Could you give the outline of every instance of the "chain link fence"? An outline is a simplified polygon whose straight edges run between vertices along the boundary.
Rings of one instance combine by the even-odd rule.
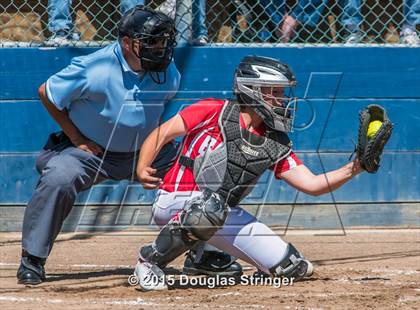
[[[145,4],[155,9],[161,10],[175,19],[179,37],[179,45],[191,44],[195,45],[276,44],[406,44],[419,47],[420,0],[365,0],[220,0],[153,0],[149,1],[133,0],[103,0],[99,1],[89,0],[43,0],[39,1],[7,0],[0,0],[0,43],[1,47],[14,46],[58,46],[62,45],[81,46],[98,46],[107,44],[116,39],[118,22],[122,13],[136,4]]]

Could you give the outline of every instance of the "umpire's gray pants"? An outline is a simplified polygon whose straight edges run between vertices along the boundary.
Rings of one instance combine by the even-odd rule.
[[[56,238],[62,227],[64,221],[73,207],[77,194],[107,179],[119,180],[128,179],[135,180],[135,170],[138,152],[123,153],[106,151],[104,156],[99,157],[79,149],[67,142],[63,142],[41,152],[36,162],[37,171],[41,174],[35,190],[25,210],[22,234],[22,247],[32,255],[44,258],[48,257]],[[153,164],[157,169],[167,166],[176,156],[176,144],[168,144],[162,150]]]

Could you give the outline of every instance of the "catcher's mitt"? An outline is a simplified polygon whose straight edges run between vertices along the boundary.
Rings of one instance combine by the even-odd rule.
[[[379,167],[380,158],[384,147],[391,135],[393,126],[387,116],[385,109],[379,105],[372,104],[362,110],[359,115],[359,121],[358,144],[356,149],[358,158],[361,166],[363,169],[370,173],[376,173]],[[382,123],[377,131],[368,138],[368,132],[369,124],[374,121],[379,121]]]

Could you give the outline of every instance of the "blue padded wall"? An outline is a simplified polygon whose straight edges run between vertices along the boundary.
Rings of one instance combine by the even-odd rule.
[[[189,104],[200,98],[215,97],[227,98],[232,95],[232,79],[234,68],[243,56],[253,54],[275,57],[287,62],[294,70],[298,80],[297,95],[300,99],[295,125],[297,129],[291,134],[295,151],[308,167],[317,173],[336,168],[346,162],[354,147],[352,141],[357,139],[358,111],[368,104],[377,103],[385,107],[395,125],[394,133],[386,148],[380,172],[374,175],[363,174],[331,195],[312,197],[299,193],[282,182],[273,180],[271,173],[264,175],[259,185],[244,202],[258,204],[264,202],[277,204],[298,202],[303,203],[391,203],[420,203],[420,94],[420,61],[419,48],[366,47],[310,47],[306,48],[234,47],[202,47],[198,48],[178,48],[175,57],[176,63],[182,74],[181,88],[175,99],[168,106],[166,119],[175,114],[181,107]],[[0,205],[26,205],[37,180],[37,175],[34,166],[36,156],[50,132],[58,129],[37,98],[37,88],[51,75],[67,65],[72,57],[89,53],[95,50],[90,48],[69,48],[49,49],[22,48],[18,49],[0,49],[0,118],[1,124],[0,153]],[[136,184],[108,182],[80,196],[78,202],[94,204],[150,204],[153,198],[153,192],[146,192]]]

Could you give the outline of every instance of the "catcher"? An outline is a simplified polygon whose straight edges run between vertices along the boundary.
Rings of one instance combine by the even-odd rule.
[[[296,79],[290,68],[276,59],[256,56],[247,56],[240,63],[235,72],[234,81],[235,100],[206,99],[191,105],[152,132],[142,146],[137,168],[138,178],[146,189],[159,188],[153,208],[154,221],[162,228],[153,244],[143,246],[139,252],[139,261],[134,271],[141,290],[159,290],[168,288],[162,268],[202,240],[257,267],[260,271],[273,276],[289,277],[298,280],[313,274],[313,265],[291,244],[284,241],[266,225],[237,205],[250,192],[260,176],[268,169],[273,170],[276,178],[281,179],[300,191],[312,195],[319,195],[335,190],[363,171],[376,172],[379,166],[379,158],[393,128],[381,106],[370,106],[361,113],[357,158],[342,167],[324,174],[314,175],[293,153],[287,133],[291,131],[295,112],[296,99],[293,95]],[[153,176],[156,172],[151,165],[162,146],[178,136],[184,136],[183,147],[174,165],[163,179]],[[375,121],[382,123],[373,135],[369,124]],[[371,139],[366,138],[369,130]]]

